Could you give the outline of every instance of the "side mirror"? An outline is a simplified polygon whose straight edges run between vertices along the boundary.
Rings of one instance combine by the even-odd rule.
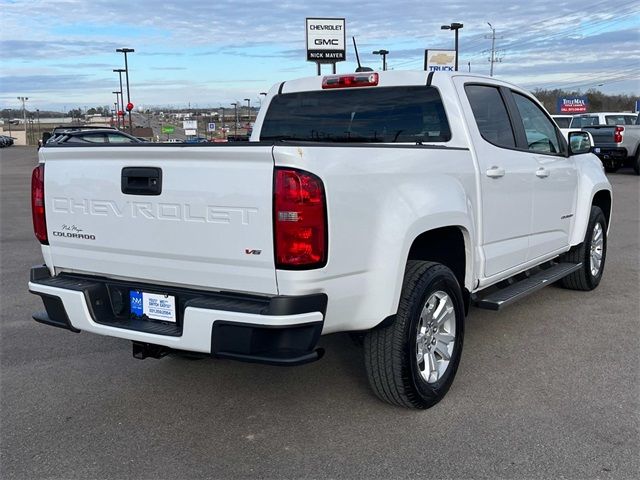
[[[573,131],[568,134],[569,151],[570,155],[575,155],[589,153],[593,147],[593,143],[592,138],[590,133],[581,131]]]

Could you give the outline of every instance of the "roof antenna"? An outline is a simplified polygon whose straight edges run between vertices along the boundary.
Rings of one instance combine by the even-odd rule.
[[[360,62],[355,36],[352,36],[352,39],[358,65],[356,72],[372,72],[373,70],[372,68],[368,67],[363,67]]]

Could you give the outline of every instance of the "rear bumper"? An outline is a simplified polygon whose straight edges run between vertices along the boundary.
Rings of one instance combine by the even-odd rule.
[[[627,160],[628,154],[626,148],[622,147],[608,147],[605,146],[601,147],[594,147],[593,151],[601,160],[605,165],[610,166],[620,166]]]
[[[46,311],[32,316],[36,321],[76,332],[84,331],[131,340],[139,344],[164,346],[168,349],[210,354],[215,357],[281,365],[296,365],[318,359],[323,353],[315,347],[322,331],[327,301],[325,293],[292,297],[281,296],[265,297],[205,292],[115,281],[106,279],[71,275],[50,276],[47,267],[33,267],[28,289],[43,299]],[[131,318],[126,300],[130,289],[164,291],[177,297],[178,321],[174,324]]]

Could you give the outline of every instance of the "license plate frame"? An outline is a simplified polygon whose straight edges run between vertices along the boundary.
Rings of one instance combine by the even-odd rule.
[[[177,296],[164,293],[151,292],[141,289],[131,289],[129,297],[130,312],[133,317],[148,320],[165,322],[173,324],[178,324],[178,313],[176,307],[177,303]]]

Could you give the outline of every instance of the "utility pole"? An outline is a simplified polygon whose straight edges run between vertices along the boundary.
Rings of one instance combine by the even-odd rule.
[[[496,37],[496,30],[491,23],[487,22],[492,32],[491,35],[485,35],[484,39],[491,39],[492,43],[491,50],[491,55],[489,59],[490,65],[490,76],[493,77],[494,71],[494,64],[500,62],[500,59],[497,58],[496,55],[495,43],[497,38],[503,38],[501,37]]]
[[[25,104],[29,99],[29,97],[24,97],[20,96],[16,98],[22,102],[23,121],[25,130],[25,145],[28,145],[27,138],[27,129],[26,112],[26,108]]]

